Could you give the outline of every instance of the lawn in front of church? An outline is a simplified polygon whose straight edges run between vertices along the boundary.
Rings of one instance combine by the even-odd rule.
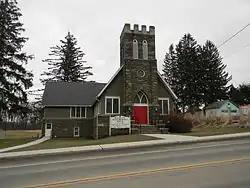
[[[80,138],[58,138],[49,140],[40,144],[24,148],[16,150],[13,151],[22,151],[33,150],[48,149],[63,148],[70,147],[83,146],[94,145],[111,144],[115,143],[134,142],[140,141],[155,140],[160,139],[158,138],[144,135],[140,135],[134,134],[136,135],[125,135],[113,136],[100,139],[96,140],[92,139]]]

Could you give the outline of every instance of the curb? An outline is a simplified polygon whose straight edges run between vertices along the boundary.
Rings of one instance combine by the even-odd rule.
[[[232,137],[214,138],[196,138],[191,140],[175,141],[159,140],[155,143],[147,143],[135,144],[132,142],[128,144],[125,146],[112,147],[108,146],[111,144],[104,146],[106,145],[101,145],[102,149],[103,147],[103,152],[116,151],[122,150],[139,149],[143,149],[161,147],[168,146],[187,145],[201,143],[217,142],[222,141],[228,141],[250,139],[250,134],[247,135],[244,135]]]
[[[178,141],[158,140],[138,142],[132,142],[122,143],[117,146],[117,144],[94,145],[92,146],[72,147],[68,148],[63,151],[60,149],[53,149],[26,151],[16,152],[0,153],[0,162],[5,160],[12,159],[10,160],[17,159],[26,158],[50,156],[61,155],[68,155],[80,153],[95,153],[106,152],[126,150],[139,149],[143,149],[160,147],[167,146],[184,145],[209,142],[224,141],[226,141],[248,139],[250,138],[250,133],[244,133],[242,134],[234,135],[212,136],[200,138],[193,138],[189,140]]]
[[[12,159],[10,160],[19,159],[27,158],[40,157],[50,156],[63,155],[67,155],[81,153],[88,153],[101,152],[102,150],[102,149],[99,145],[95,145],[95,146],[74,147],[70,147],[63,151],[59,149],[55,149],[37,150],[28,151],[14,152],[0,153],[0,162],[5,160]]]

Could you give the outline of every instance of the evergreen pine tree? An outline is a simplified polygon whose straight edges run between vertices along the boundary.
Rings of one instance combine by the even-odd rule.
[[[86,62],[82,59],[85,54],[80,49],[80,47],[77,47],[77,41],[75,37],[69,32],[65,38],[65,40],[60,40],[61,44],[62,45],[56,45],[55,47],[51,47],[51,52],[48,56],[53,56],[52,58],[46,59],[42,61],[48,63],[49,66],[48,71],[43,72],[42,76],[46,76],[45,78],[41,79],[41,81],[44,85],[47,81],[59,81],[72,82],[85,81],[85,80],[88,76],[92,75],[92,73],[88,71],[93,67],[88,66],[84,66]]]
[[[198,72],[199,71],[198,50],[199,46],[196,41],[191,35],[192,34],[185,34],[179,42],[176,47],[176,68],[173,75],[175,78],[173,82],[174,87],[174,91],[175,91],[179,99],[179,104],[182,108],[184,112],[186,107],[192,111],[197,107],[200,105],[200,96],[199,98],[200,92],[199,83],[200,80]]]
[[[238,88],[243,99],[240,104],[242,105],[245,104],[250,104],[250,83],[246,84],[242,84],[238,86],[240,87]]]
[[[28,55],[22,51],[23,46],[28,39],[20,35],[25,31],[22,23],[18,20],[22,15],[19,8],[18,8],[16,0],[6,0],[4,1],[0,1],[0,89],[0,120],[2,114],[7,114],[9,115],[18,113],[19,115],[23,113],[25,114],[27,110],[27,94],[26,90],[32,87],[32,80],[33,74],[26,70],[24,66],[32,56]]]
[[[222,61],[222,57],[220,56],[217,48],[212,42],[208,40],[202,48],[200,54],[200,64],[202,68],[200,71],[202,80],[202,83],[200,84],[202,93],[202,104],[207,105],[218,100],[222,100],[227,98],[227,94],[230,87],[226,84],[233,78],[225,71],[226,66]]]
[[[242,94],[239,89],[235,87],[232,85],[231,84],[228,94],[228,96],[230,100],[239,105],[245,104],[244,103],[244,99]]]
[[[163,75],[162,75],[166,82],[172,87],[174,87],[173,84],[175,77],[172,75],[175,73],[176,63],[176,57],[173,44],[172,43],[169,47],[169,51],[170,52],[166,53],[163,65]]]

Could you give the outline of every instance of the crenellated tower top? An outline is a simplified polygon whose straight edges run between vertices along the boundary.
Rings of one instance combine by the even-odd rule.
[[[149,26],[149,30],[147,30],[147,26],[145,25],[141,25],[141,29],[139,29],[139,25],[138,24],[134,24],[134,29],[132,29],[130,24],[128,23],[127,22],[124,26],[122,31],[121,34],[120,38],[122,38],[125,33],[134,34],[132,33],[136,34],[151,35],[155,35],[155,27],[153,26]]]

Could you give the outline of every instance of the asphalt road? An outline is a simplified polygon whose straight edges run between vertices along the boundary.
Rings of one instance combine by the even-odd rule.
[[[99,153],[85,154],[75,154],[64,156],[60,156],[33,158],[16,160],[0,161],[0,188],[10,188],[14,187],[21,188],[25,187],[34,188],[62,187],[69,188],[126,188],[142,188],[162,187],[193,188],[250,188],[250,139],[219,142],[167,147],[162,147],[151,149]]]

